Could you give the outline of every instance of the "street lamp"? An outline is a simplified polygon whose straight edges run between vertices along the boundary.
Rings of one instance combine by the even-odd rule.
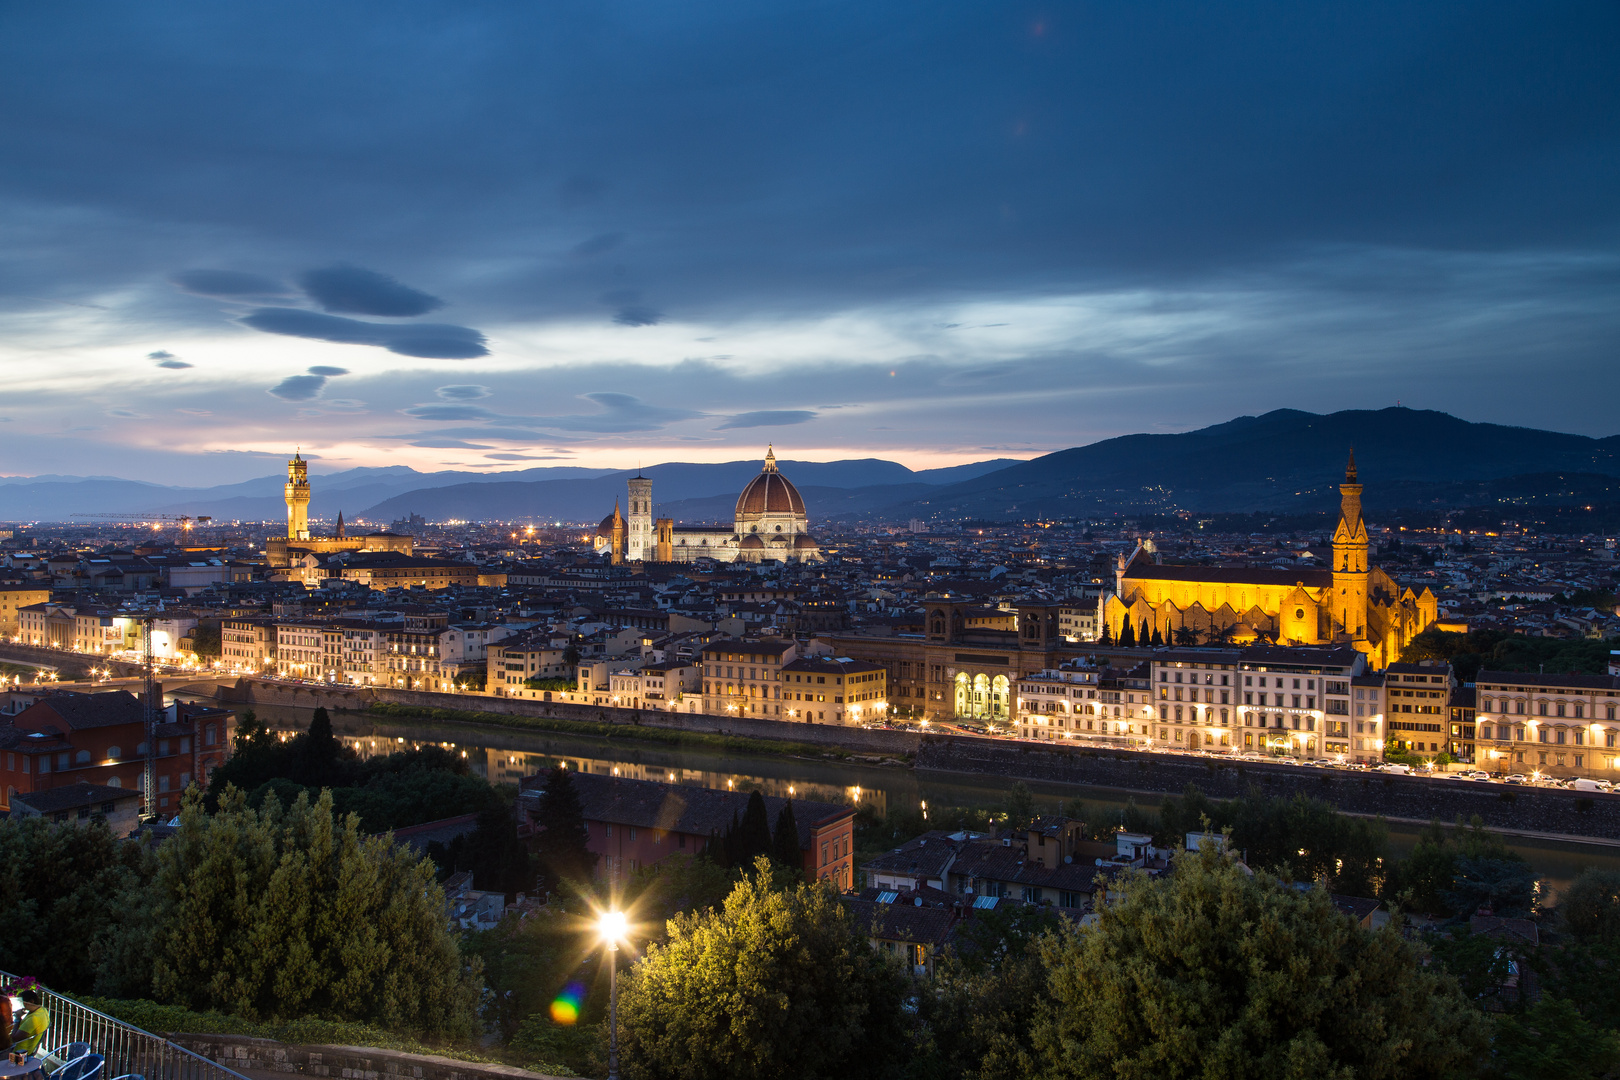
[[[609,1080],[618,1080],[617,1027],[616,1004],[616,956],[620,940],[625,936],[627,929],[627,920],[624,913],[616,910],[608,910],[600,914],[598,920],[598,933],[606,948],[610,977],[610,1033],[608,1075]]]

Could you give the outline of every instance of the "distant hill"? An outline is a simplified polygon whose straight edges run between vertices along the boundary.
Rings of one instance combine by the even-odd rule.
[[[501,477],[399,494],[365,510],[368,520],[390,520],[414,512],[430,519],[597,521],[610,512],[616,498],[623,506],[627,480],[638,472],[631,470],[574,480],[509,481]],[[878,459],[853,459],[833,462],[778,461],[778,468],[810,499],[810,490],[847,491],[881,487],[892,489],[883,496],[858,500],[858,512],[865,513],[909,499],[922,492],[1004,467],[1007,459],[915,472],[895,462]],[[653,496],[659,512],[686,521],[726,521],[732,518],[738,493],[761,470],[759,459],[718,463],[667,463],[648,467],[641,473],[653,480]],[[807,501],[812,518],[828,516],[814,501]]]
[[[596,520],[611,509],[614,498],[623,499],[631,471],[562,466],[509,471],[492,475],[465,471],[423,473],[405,466],[354,469],[312,476],[311,517],[331,521],[341,510],[348,518],[387,522],[414,512],[430,518]],[[206,514],[222,520],[274,521],[285,515],[282,474],[208,488],[177,487],[110,477],[0,477],[0,521],[66,521],[76,514]],[[934,486],[959,482],[1012,465],[1015,459],[998,459],[918,472],[884,459],[852,459],[832,462],[783,462],[779,465],[802,487],[828,491],[827,500],[861,512],[911,497]],[[669,463],[647,468],[660,503],[712,498],[725,511],[682,520],[729,520],[737,493],[761,469],[758,459],[713,464]],[[885,488],[885,492],[848,501],[837,491]]]
[[[1522,497],[1546,475],[1585,474],[1584,491],[1620,475],[1620,435],[1601,439],[1532,429],[1465,421],[1441,412],[1391,408],[1376,411],[1350,410],[1324,415],[1284,409],[1181,434],[1125,436],[1049,454],[931,492],[880,511],[886,517],[1021,519],[1042,517],[1079,518],[1115,513],[1173,509],[1221,511],[1311,511],[1333,507],[1349,449],[1354,446],[1368,509],[1407,507],[1438,501],[1473,506],[1507,497],[1495,483],[1513,477],[1512,497]]]

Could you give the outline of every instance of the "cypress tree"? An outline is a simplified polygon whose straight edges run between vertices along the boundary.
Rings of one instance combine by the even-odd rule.
[[[740,841],[739,830],[739,816],[734,807],[731,822],[724,834],[721,841],[721,848],[724,865],[730,867],[739,865],[739,845]]]
[[[1154,648],[1162,647],[1165,643],[1157,626],[1155,626],[1152,633],[1151,644]]]
[[[738,865],[750,865],[757,856],[764,855],[769,856],[772,851],[772,838],[769,818],[762,794],[756,789],[751,793],[742,817],[737,840],[739,858]]]
[[[1148,620],[1144,619],[1141,624],[1140,630],[1138,636],[1138,640],[1141,647],[1149,647],[1151,640],[1150,628]]]
[[[536,816],[537,836],[535,842],[535,851],[541,870],[552,888],[567,886],[582,888],[589,882],[594,870],[597,856],[588,849],[588,830],[585,822],[582,801],[567,769],[557,766],[548,774]]]
[[[785,867],[796,870],[803,870],[803,856],[791,800],[788,800],[778,815],[772,840],[772,857]]]
[[[1136,645],[1136,637],[1134,625],[1127,619],[1123,625],[1119,643],[1121,648],[1134,648]]]
[[[1103,623],[1099,642],[1102,646],[1107,647],[1113,645],[1111,628],[1106,620]]]

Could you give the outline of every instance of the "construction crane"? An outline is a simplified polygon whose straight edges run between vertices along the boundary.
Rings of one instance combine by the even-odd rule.
[[[182,529],[190,531],[194,523],[201,525],[210,523],[214,518],[207,515],[192,516],[188,515],[113,513],[90,513],[72,514],[69,518],[78,519],[103,520],[126,520],[148,522],[174,521],[179,523]]]

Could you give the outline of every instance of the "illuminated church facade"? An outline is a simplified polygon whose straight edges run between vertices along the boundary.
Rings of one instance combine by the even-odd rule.
[[[1207,643],[1223,641],[1238,645],[1267,641],[1281,645],[1351,644],[1369,656],[1369,665],[1378,669],[1398,660],[1402,647],[1437,620],[1437,600],[1430,590],[1401,589],[1386,572],[1369,564],[1370,544],[1361,511],[1361,491],[1352,450],[1341,490],[1341,507],[1332,543],[1332,566],[1326,569],[1225,568],[1157,563],[1143,544],[1128,558],[1121,556],[1116,572],[1116,594],[1108,599],[1104,615],[1112,640],[1119,642],[1128,624],[1135,639],[1158,632],[1162,641],[1172,642],[1177,629],[1192,629]]]
[[[778,469],[773,448],[769,448],[761,470],[738,495],[733,522],[725,524],[678,526],[670,518],[653,518],[652,480],[639,475],[628,481],[628,515],[617,507],[597,528],[593,547],[598,554],[609,554],[613,562],[663,562],[688,563],[704,557],[723,562],[796,562],[821,561],[819,542],[810,534],[804,501],[794,485]]]

